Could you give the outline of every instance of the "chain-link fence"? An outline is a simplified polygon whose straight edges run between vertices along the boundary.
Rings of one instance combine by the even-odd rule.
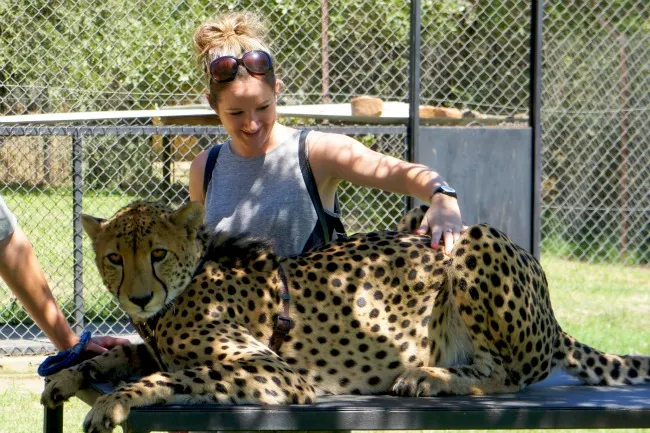
[[[164,202],[175,208],[189,200],[189,167],[193,156],[217,142],[222,142],[226,139],[225,131],[218,127],[76,126],[72,127],[55,127],[11,128],[7,137],[0,134],[3,171],[0,176],[12,182],[2,182],[2,195],[32,242],[59,304],[78,332],[85,328],[101,334],[121,334],[133,332],[126,317],[103,286],[95,265],[93,251],[87,238],[74,230],[72,221],[79,221],[78,211],[105,219],[129,203],[139,199]],[[386,229],[395,226],[405,209],[404,197],[382,191],[363,188],[345,183],[340,189],[340,198],[344,213],[344,223],[349,232]],[[23,308],[10,295],[3,282],[0,286],[0,340],[10,340],[0,345],[0,354],[15,354],[39,352],[47,348],[37,327],[32,324]],[[324,130],[346,133],[377,151],[400,158],[406,155],[405,127],[329,127]]]
[[[650,3],[638,0],[606,2],[550,2],[545,10],[543,104],[543,181],[542,250],[582,260],[647,265],[650,261],[650,29]]]
[[[349,102],[351,97],[364,94],[402,103],[408,98],[409,2],[395,0],[249,1],[164,0],[150,3],[139,0],[68,1],[26,0],[0,3],[0,115],[148,109],[201,103],[205,89],[192,57],[191,35],[198,22],[221,11],[256,10],[269,24],[271,44],[279,74],[286,86],[279,103],[286,105]],[[650,160],[650,60],[649,3],[640,0],[608,2],[547,2],[544,10],[542,252],[587,261],[603,260],[648,265],[650,240],[648,186]],[[507,117],[527,114],[529,102],[530,1],[435,0],[422,2],[421,103]],[[112,302],[101,290],[91,256],[84,256],[84,311],[74,295],[72,215],[74,193],[72,136],[60,130],[31,137],[20,135],[0,137],[0,183],[3,195],[34,244],[61,306],[71,318],[80,317],[103,331],[120,333],[126,329]],[[176,204],[187,198],[187,171],[191,158],[211,143],[223,138],[213,130],[186,128],[182,134],[143,130],[152,120],[147,118],[128,131],[94,128],[83,136],[83,211],[105,217],[135,198],[164,199]],[[405,207],[400,197],[345,185],[341,195],[351,231],[390,227]],[[0,339],[32,339],[38,332],[0,281]],[[405,129],[399,126],[385,132],[347,132],[379,150],[402,158],[405,154]]]
[[[306,0],[272,1],[229,0],[218,2],[202,0],[164,0],[151,3],[140,0],[119,0],[54,2],[47,0],[25,0],[16,3],[0,2],[1,37],[0,66],[0,108],[4,114],[106,110],[148,109],[158,106],[198,103],[205,90],[194,61],[191,40],[193,30],[203,19],[228,10],[253,10],[269,24],[269,36],[279,75],[287,85],[281,101],[288,104],[321,103],[324,99],[334,102],[348,102],[351,96],[363,94],[378,96],[386,100],[406,100],[408,91],[409,3],[402,0],[325,0],[318,2]],[[527,111],[529,16],[530,3],[521,1],[480,2],[465,0],[422,1],[422,104],[453,106],[496,114],[515,114]]]

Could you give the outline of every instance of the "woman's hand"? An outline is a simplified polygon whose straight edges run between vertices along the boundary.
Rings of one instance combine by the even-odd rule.
[[[85,349],[86,352],[92,352],[96,354],[100,354],[105,352],[116,346],[130,344],[130,342],[128,339],[112,337],[108,336],[100,336],[98,337],[93,337],[90,341]]]
[[[445,246],[444,250],[447,255],[450,255],[455,242],[467,228],[462,222],[458,199],[441,193],[432,195],[431,204],[427,212],[423,218],[420,226],[415,232],[419,234],[431,234],[431,248],[437,248],[441,239]]]

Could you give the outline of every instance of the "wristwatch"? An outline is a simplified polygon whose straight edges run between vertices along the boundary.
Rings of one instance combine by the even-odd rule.
[[[457,198],[457,194],[456,190],[446,185],[439,185],[439,186],[435,188],[431,196],[432,197],[436,194],[440,193],[454,198]]]

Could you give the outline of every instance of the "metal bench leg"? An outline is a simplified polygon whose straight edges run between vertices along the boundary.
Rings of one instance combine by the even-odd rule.
[[[63,404],[53,409],[44,408],[44,414],[43,433],[63,433]]]

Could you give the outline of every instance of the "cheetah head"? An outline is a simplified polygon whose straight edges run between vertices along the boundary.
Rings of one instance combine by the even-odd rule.
[[[197,233],[201,226],[204,215],[203,205],[194,201],[174,211],[161,205],[143,202],[135,202],[118,211],[114,216],[107,220],[100,219],[87,215],[82,215],[82,224],[92,243],[96,257],[96,263],[104,284],[115,297],[123,309],[136,322],[141,322],[154,315],[171,302],[190,282],[194,271],[202,252],[201,242],[197,239]]]

